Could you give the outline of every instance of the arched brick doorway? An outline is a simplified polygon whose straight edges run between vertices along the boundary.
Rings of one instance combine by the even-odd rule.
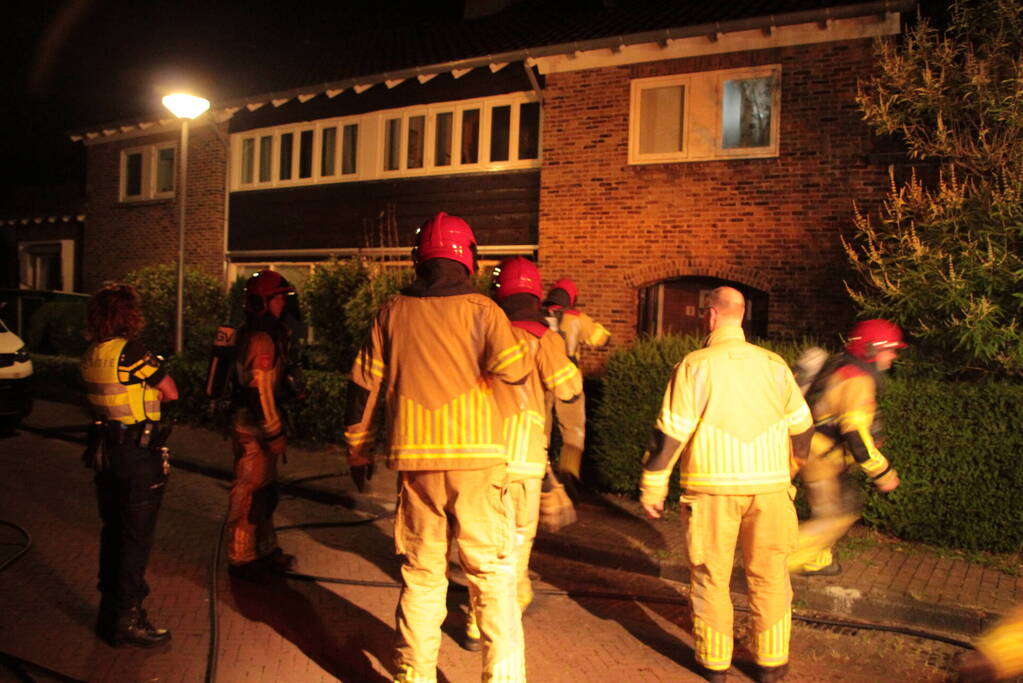
[[[707,334],[706,323],[699,313],[710,291],[719,286],[731,286],[741,291],[747,300],[746,313],[743,328],[748,338],[764,338],[767,333],[768,294],[762,290],[737,282],[711,276],[689,276],[662,280],[641,288],[639,294],[638,331],[640,335],[683,334]]]

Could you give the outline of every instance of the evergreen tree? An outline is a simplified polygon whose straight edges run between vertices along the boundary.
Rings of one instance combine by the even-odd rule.
[[[902,325],[915,340],[922,361],[951,374],[1023,374],[1023,260],[1020,253],[1023,224],[1023,3],[1019,0],[956,0],[950,6],[948,27],[940,31],[924,18],[900,42],[878,42],[879,73],[861,84],[858,101],[866,120],[878,134],[900,137],[911,158],[932,163],[939,171],[929,183],[914,174],[907,182],[897,183],[893,173],[890,191],[877,215],[856,212],[854,237],[846,243],[846,252],[863,280],[848,289],[866,316],[888,318]]]

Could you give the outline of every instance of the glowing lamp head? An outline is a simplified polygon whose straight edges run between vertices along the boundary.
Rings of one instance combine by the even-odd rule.
[[[208,110],[210,106],[209,100],[196,96],[183,93],[175,93],[166,95],[162,99],[162,104],[178,118],[194,119]]]

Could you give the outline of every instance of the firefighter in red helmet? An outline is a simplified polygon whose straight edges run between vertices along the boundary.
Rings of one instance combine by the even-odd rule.
[[[278,272],[266,269],[254,274],[246,283],[244,296],[245,322],[237,331],[231,433],[234,456],[234,479],[230,492],[227,528],[229,571],[235,577],[252,580],[263,579],[267,572],[291,569],[295,558],[283,552],[278,545],[274,530],[273,513],[278,502],[277,479],[277,460],[285,457],[286,439],[280,404],[285,388],[286,367],[290,333],[283,318],[298,311],[294,287]]]
[[[532,602],[533,592],[528,572],[529,558],[539,522],[542,491],[560,486],[556,480],[543,481],[548,471],[545,425],[545,394],[549,393],[564,401],[571,401],[582,394],[582,379],[577,367],[568,357],[562,337],[547,328],[540,305],[543,293],[539,271],[534,263],[523,257],[517,256],[503,260],[495,271],[495,298],[511,322],[515,337],[529,347],[531,361],[529,374],[522,385],[494,384],[494,391],[499,401],[514,406],[510,415],[505,415],[503,431],[508,459],[509,490],[515,514],[516,550],[516,593],[519,606],[523,610]],[[464,645],[469,649],[477,649],[480,635],[474,610],[470,608]]]
[[[520,681],[525,679],[524,642],[514,583],[515,519],[508,490],[507,458],[502,430],[504,419],[492,387],[497,383],[521,384],[530,372],[528,344],[517,339],[504,312],[472,286],[469,276],[477,270],[475,236],[465,220],[441,212],[420,227],[413,252],[417,279],[382,307],[353,365],[348,389],[345,436],[351,473],[361,491],[373,470],[371,418],[379,395],[383,393],[388,425],[387,464],[400,473],[394,536],[397,552],[406,556],[402,569],[403,585],[396,612],[398,641],[396,682],[436,682],[442,623],[446,617],[447,555],[450,534],[479,607],[476,613],[482,637],[483,681]]]
[[[879,491],[890,492],[900,484],[897,472],[879,449],[883,440],[876,397],[883,391],[883,373],[890,369],[898,351],[906,347],[901,329],[890,321],[874,319],[857,323],[850,333],[844,352],[828,362],[813,381],[805,395],[814,417],[816,429],[808,457],[801,469],[811,511],[811,519],[801,525],[799,547],[789,560],[790,569],[806,575],[832,576],[840,573],[841,568],[832,555],[832,546],[859,518],[860,505],[856,487],[844,481],[848,467],[854,463],[871,479]]]
[[[578,289],[573,280],[561,279],[554,283],[544,303],[547,323],[551,329],[558,332],[564,340],[569,358],[578,365],[578,355],[582,345],[597,347],[606,344],[610,336],[607,329],[576,308]],[[552,394],[548,394],[548,414],[553,409],[562,439],[562,445],[558,460],[558,469],[570,492],[577,498],[577,486],[580,476],[581,460],[585,445],[585,397],[581,392],[577,399],[566,401],[557,398]],[[549,439],[553,426],[553,421],[547,420],[547,434]]]

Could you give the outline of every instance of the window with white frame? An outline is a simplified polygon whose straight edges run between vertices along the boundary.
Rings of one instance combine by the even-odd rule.
[[[232,190],[242,190],[395,177],[540,167],[540,106],[532,92],[374,112],[362,115],[249,131],[232,135]]]
[[[638,79],[631,82],[629,148],[629,164],[663,163],[735,158],[775,157],[779,154],[780,84],[781,69],[779,65],[756,67]]]
[[[120,201],[124,202],[168,198],[173,197],[176,179],[176,143],[164,143],[126,149],[121,151],[120,176]]]

